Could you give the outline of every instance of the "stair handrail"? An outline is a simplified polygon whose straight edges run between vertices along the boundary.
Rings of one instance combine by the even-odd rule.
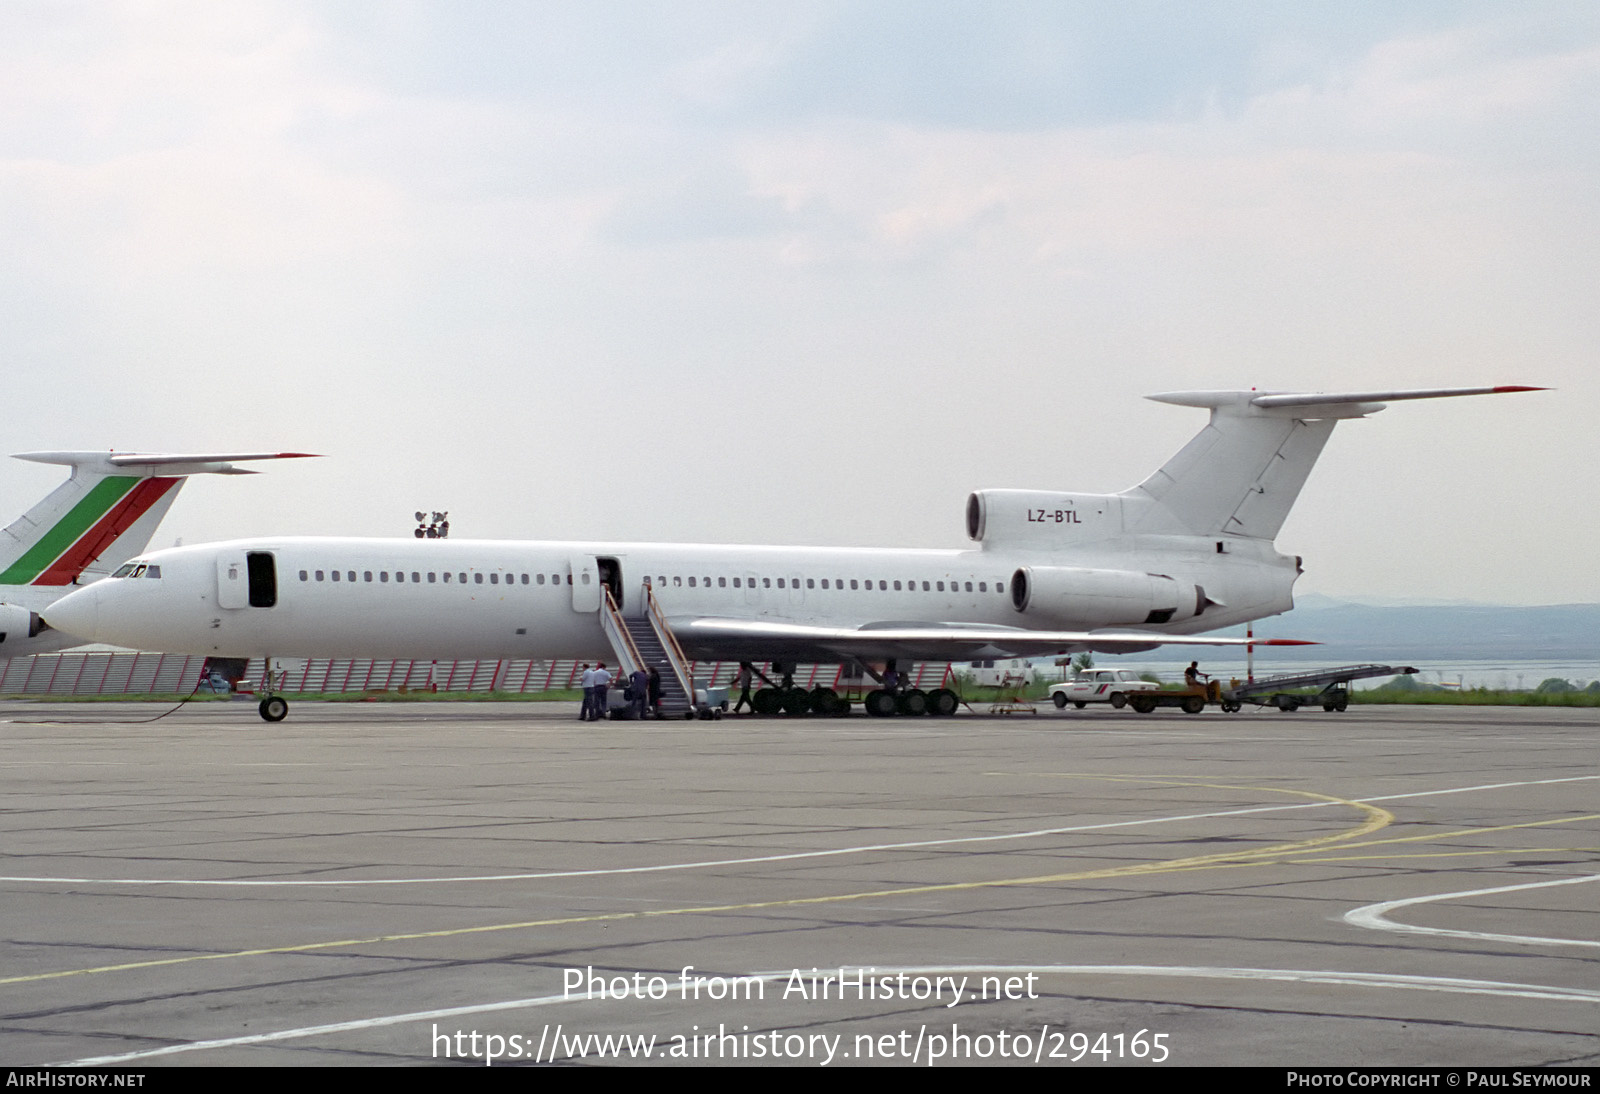
[[[692,707],[696,703],[694,683],[688,669],[688,660],[660,609],[651,585],[647,581],[645,588],[647,614],[653,629],[662,641],[670,665]]]
[[[609,588],[602,586],[602,616],[603,628],[620,660],[631,660],[632,664],[621,666],[625,677],[638,669],[647,667],[644,660],[624,622]]]

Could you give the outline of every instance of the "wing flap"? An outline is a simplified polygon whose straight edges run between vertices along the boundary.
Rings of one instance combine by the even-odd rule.
[[[1139,652],[1171,644],[1214,647],[1311,645],[1316,643],[1287,639],[1256,639],[1179,635],[1134,630],[1076,631],[1037,631],[985,625],[926,623],[873,623],[854,628],[727,618],[672,619],[669,625],[689,656],[704,660],[763,660],[775,658],[816,661],[907,659],[920,660],[971,660],[976,658],[1026,656],[1093,650],[1106,653]]]

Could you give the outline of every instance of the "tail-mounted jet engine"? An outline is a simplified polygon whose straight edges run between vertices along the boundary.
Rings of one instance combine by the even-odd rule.
[[[1068,628],[1155,625],[1190,619],[1202,613],[1208,603],[1203,587],[1157,574],[1129,571],[1049,566],[1029,566],[1016,569],[1009,585],[1015,610],[1046,625]]]

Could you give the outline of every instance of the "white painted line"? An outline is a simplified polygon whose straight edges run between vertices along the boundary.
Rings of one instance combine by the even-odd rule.
[[[1092,965],[883,967],[845,964],[844,970],[871,969],[874,976],[926,976],[971,974],[1153,977],[1269,981],[1489,996],[1600,1004],[1600,991],[1510,982],[1341,971],[1190,966]],[[249,1046],[486,1013],[591,1001],[585,996],[560,994],[398,1014],[228,1038],[174,1044],[127,1053],[87,1058],[47,1066],[80,1067],[118,1066],[142,1060],[199,1051]],[[767,982],[789,979],[790,971],[740,974],[745,979]]]
[[[790,853],[628,867],[599,868],[586,870],[512,873],[469,876],[435,876],[365,879],[208,879],[96,878],[44,876],[0,876],[0,882],[86,885],[258,887],[341,887],[422,885],[539,880],[660,873],[919,849],[1032,839],[1058,835],[1269,813],[1328,808],[1346,804],[1340,801],[1317,802],[1250,807],[1212,812],[1138,819],[975,836],[875,844]],[[1478,785],[1350,800],[1364,804],[1492,790],[1596,780],[1598,775]]]
[[[1489,888],[1443,893],[1373,904],[1350,910],[1342,918],[1351,925],[1370,929],[1458,938],[1479,941],[1492,941],[1523,945],[1600,947],[1600,941],[1581,939],[1555,938],[1416,926],[1394,922],[1386,918],[1390,912],[1409,906],[1447,900],[1468,898],[1526,890],[1599,881],[1600,874]]]

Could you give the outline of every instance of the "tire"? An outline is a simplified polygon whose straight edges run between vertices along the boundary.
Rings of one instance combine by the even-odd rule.
[[[756,715],[769,716],[776,715],[782,708],[782,697],[780,692],[772,688],[760,688],[752,695],[751,704]]]
[[[1079,710],[1085,709],[1087,705],[1087,701],[1076,701],[1074,704],[1075,708]]]
[[[1063,693],[1057,692],[1052,694],[1052,700],[1057,709],[1065,709],[1068,703],[1066,696]],[[1080,710],[1083,704],[1079,704]]]
[[[1153,712],[1156,707],[1156,700],[1148,696],[1134,696],[1129,702],[1135,712],[1142,714],[1148,714]]]
[[[1226,700],[1221,703],[1221,708],[1224,712],[1231,713],[1236,713],[1242,710],[1242,703],[1237,700]]]
[[[907,716],[925,716],[928,711],[928,699],[926,693],[918,689],[911,689],[902,693],[897,697],[896,706],[900,714]]]
[[[791,716],[803,716],[809,713],[811,706],[811,697],[809,692],[800,688],[795,688],[783,694],[781,701],[784,712]]]
[[[1189,696],[1184,699],[1182,703],[1182,710],[1188,714],[1197,714],[1203,711],[1205,704],[1205,700],[1198,696]]]
[[[833,716],[839,700],[837,693],[826,687],[813,690],[810,694],[810,712],[815,715],[822,716]]]
[[[1110,697],[1109,701],[1112,707],[1116,709],[1121,709],[1127,704],[1128,699],[1125,693],[1115,692]]]
[[[952,691],[945,688],[939,688],[928,694],[928,713],[933,716],[943,717],[955,714],[960,705],[960,698]]]
[[[894,695],[887,691],[879,689],[869,692],[866,697],[864,703],[869,715],[876,717],[885,717],[894,715],[897,710],[897,706]]]
[[[1294,712],[1298,710],[1300,706],[1300,701],[1297,697],[1288,695],[1280,695],[1276,697],[1276,706],[1282,712]]]
[[[286,716],[288,708],[287,701],[278,696],[270,696],[261,700],[258,708],[261,718],[270,723],[281,722]]]

